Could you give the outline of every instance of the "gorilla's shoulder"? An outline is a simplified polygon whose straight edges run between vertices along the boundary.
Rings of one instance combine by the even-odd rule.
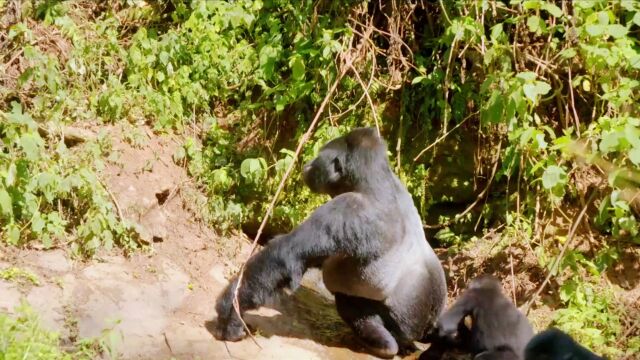
[[[370,208],[370,202],[366,196],[357,192],[348,192],[339,195],[333,198],[329,201],[320,207],[327,207],[327,210],[336,211],[343,211],[351,213],[355,212],[359,212]]]

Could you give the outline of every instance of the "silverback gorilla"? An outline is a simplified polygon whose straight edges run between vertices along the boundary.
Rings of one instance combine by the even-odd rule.
[[[327,143],[320,151],[318,156],[303,167],[303,179],[312,191],[330,195],[332,199],[318,208],[301,224],[291,232],[273,239],[247,262],[238,297],[240,312],[258,308],[284,288],[296,290],[306,270],[313,267],[321,268],[325,285],[334,294],[337,312],[373,354],[383,357],[392,357],[401,350],[413,349],[413,340],[419,339],[434,325],[446,302],[446,288],[444,272],[439,260],[426,240],[419,215],[407,190],[392,171],[388,162],[385,143],[372,128],[358,128]],[[234,293],[238,280],[236,276],[217,300],[216,309],[218,316],[215,335],[220,340],[238,341],[246,335],[240,320],[232,305]]]

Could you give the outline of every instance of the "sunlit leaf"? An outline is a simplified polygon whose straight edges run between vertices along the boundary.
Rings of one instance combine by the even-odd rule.
[[[40,147],[42,143],[42,139],[38,136],[31,133],[23,134],[19,140],[19,144],[25,153],[27,159],[33,161],[40,159]]]
[[[640,148],[635,147],[631,149],[628,154],[629,158],[630,161],[636,165],[640,165]]]
[[[541,30],[541,26],[540,24],[542,20],[537,16],[533,15],[528,17],[527,21],[527,25],[529,29],[530,32],[537,32]]]
[[[612,25],[608,25],[607,29],[607,33],[615,38],[621,38],[626,36],[628,32],[628,30],[625,26],[618,24],[614,24]]]
[[[594,24],[590,24],[585,26],[585,30],[589,35],[594,36],[598,36],[604,34],[606,27],[605,25]]]
[[[601,139],[599,146],[600,151],[606,154],[612,152],[617,151],[620,143],[621,133],[615,131],[609,132],[604,134]]]
[[[559,56],[565,59],[567,59],[575,57],[577,54],[576,50],[573,48],[569,48],[564,50],[559,53]]]
[[[561,17],[563,14],[562,10],[556,5],[550,2],[546,2],[542,4],[542,9],[545,10],[553,16],[557,18]]]
[[[565,171],[560,167],[555,165],[550,165],[552,166],[547,167],[544,172],[542,176],[542,184],[545,189],[551,189],[559,185],[563,185],[566,183],[567,175]]]
[[[10,217],[14,216],[13,215],[12,204],[12,200],[8,192],[4,189],[0,189],[0,212],[4,215]]]

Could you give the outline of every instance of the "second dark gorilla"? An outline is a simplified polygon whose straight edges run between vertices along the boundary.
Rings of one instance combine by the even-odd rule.
[[[324,284],[335,296],[336,308],[342,318],[373,353],[382,357],[391,357],[403,349],[413,349],[413,340],[419,339],[434,325],[446,302],[446,288],[444,272],[439,260],[425,239],[421,221],[410,194],[392,171],[388,162],[385,143],[372,128],[359,128],[326,144],[315,159],[304,166],[304,180],[313,191],[330,195],[332,199],[314,211],[311,216],[291,232],[271,240],[266,247],[248,260],[239,293],[239,304],[241,312],[259,307],[284,288],[296,290],[305,271],[312,267],[322,268]],[[216,337],[222,340],[239,340],[246,335],[240,320],[232,305],[234,291],[238,282],[236,277],[218,299],[216,307],[218,318]]]
[[[533,336],[533,329],[527,319],[502,292],[501,283],[491,275],[482,275],[475,278],[470,282],[468,287],[449,309],[441,315],[437,323],[437,334],[430,348],[420,356],[420,360],[438,359],[450,348],[458,348],[469,352],[474,356],[474,360],[524,360],[524,348]],[[467,315],[471,317],[471,330],[464,325],[464,319]]]

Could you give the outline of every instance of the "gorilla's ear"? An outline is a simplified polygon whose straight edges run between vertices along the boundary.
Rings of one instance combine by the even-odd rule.
[[[329,172],[329,182],[335,182],[333,183],[340,181],[343,177],[343,164],[340,157],[336,155],[331,162],[330,167],[328,170]]]
[[[346,141],[348,149],[351,150],[359,148],[365,148],[372,149],[376,148],[382,144],[382,139],[378,136],[376,128],[369,127],[367,128],[358,128],[351,131],[346,137]]]
[[[333,171],[338,174],[342,175],[343,171],[343,166],[340,158],[339,157],[335,157],[332,162],[333,166]]]

